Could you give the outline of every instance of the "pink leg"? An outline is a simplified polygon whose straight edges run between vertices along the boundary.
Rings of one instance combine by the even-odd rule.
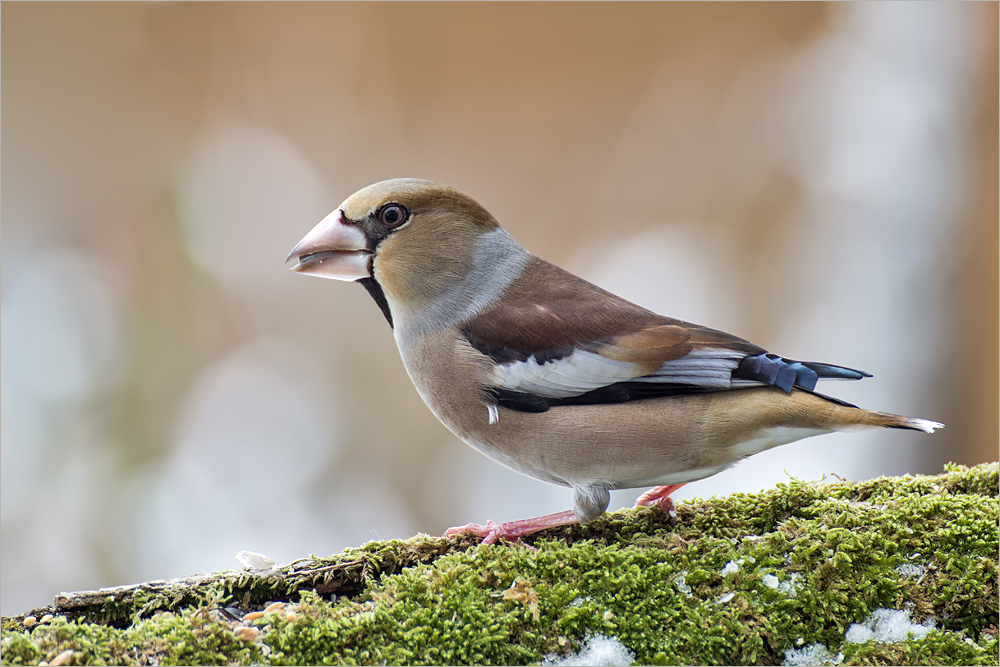
[[[445,532],[445,536],[452,536],[464,533],[469,533],[483,538],[481,544],[486,545],[494,544],[500,539],[513,542],[519,542],[521,537],[552,527],[575,524],[578,520],[572,510],[529,519],[506,522],[498,525],[489,520],[486,525],[470,524],[463,526],[450,528]]]
[[[668,496],[672,493],[684,485],[682,484],[675,484],[673,485],[659,486],[651,489],[640,495],[635,504],[635,507],[657,507],[667,514],[673,519],[676,515],[673,500]]]

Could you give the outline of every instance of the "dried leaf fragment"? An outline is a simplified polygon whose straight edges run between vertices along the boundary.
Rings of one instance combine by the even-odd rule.
[[[521,604],[530,611],[535,622],[539,621],[540,616],[537,593],[528,581],[519,577],[512,583],[511,587],[503,592],[502,597],[505,600],[512,600]]]

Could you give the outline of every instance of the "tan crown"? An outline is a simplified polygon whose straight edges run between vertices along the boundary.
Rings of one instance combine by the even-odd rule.
[[[470,197],[448,186],[433,181],[409,178],[400,178],[382,181],[366,187],[353,194],[342,204],[341,208],[347,217],[353,220],[360,220],[387,203],[393,202],[403,205],[416,216],[437,211],[456,214],[466,219],[482,231],[488,231],[499,226],[491,214]]]

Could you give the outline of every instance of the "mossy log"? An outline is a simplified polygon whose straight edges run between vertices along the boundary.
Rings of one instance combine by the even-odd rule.
[[[572,654],[594,637],[614,638],[638,664],[771,664],[828,661],[835,664],[998,664],[998,465],[994,463],[970,468],[949,464],[942,475],[883,478],[862,482],[810,483],[793,480],[770,491],[680,503],[675,522],[658,510],[636,509],[608,514],[592,524],[551,529],[527,539],[529,545],[479,546],[474,538],[450,539],[420,535],[405,541],[373,542],[328,558],[310,558],[268,571],[237,571],[57,596],[52,606],[2,620],[2,664],[403,664],[534,664]],[[872,623],[873,613],[905,614],[921,631],[905,638],[856,631],[855,624]]]

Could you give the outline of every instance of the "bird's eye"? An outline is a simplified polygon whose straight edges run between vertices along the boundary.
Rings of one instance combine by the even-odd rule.
[[[382,208],[379,213],[379,219],[381,223],[389,227],[397,226],[407,219],[408,212],[404,207],[398,204],[391,204]]]

